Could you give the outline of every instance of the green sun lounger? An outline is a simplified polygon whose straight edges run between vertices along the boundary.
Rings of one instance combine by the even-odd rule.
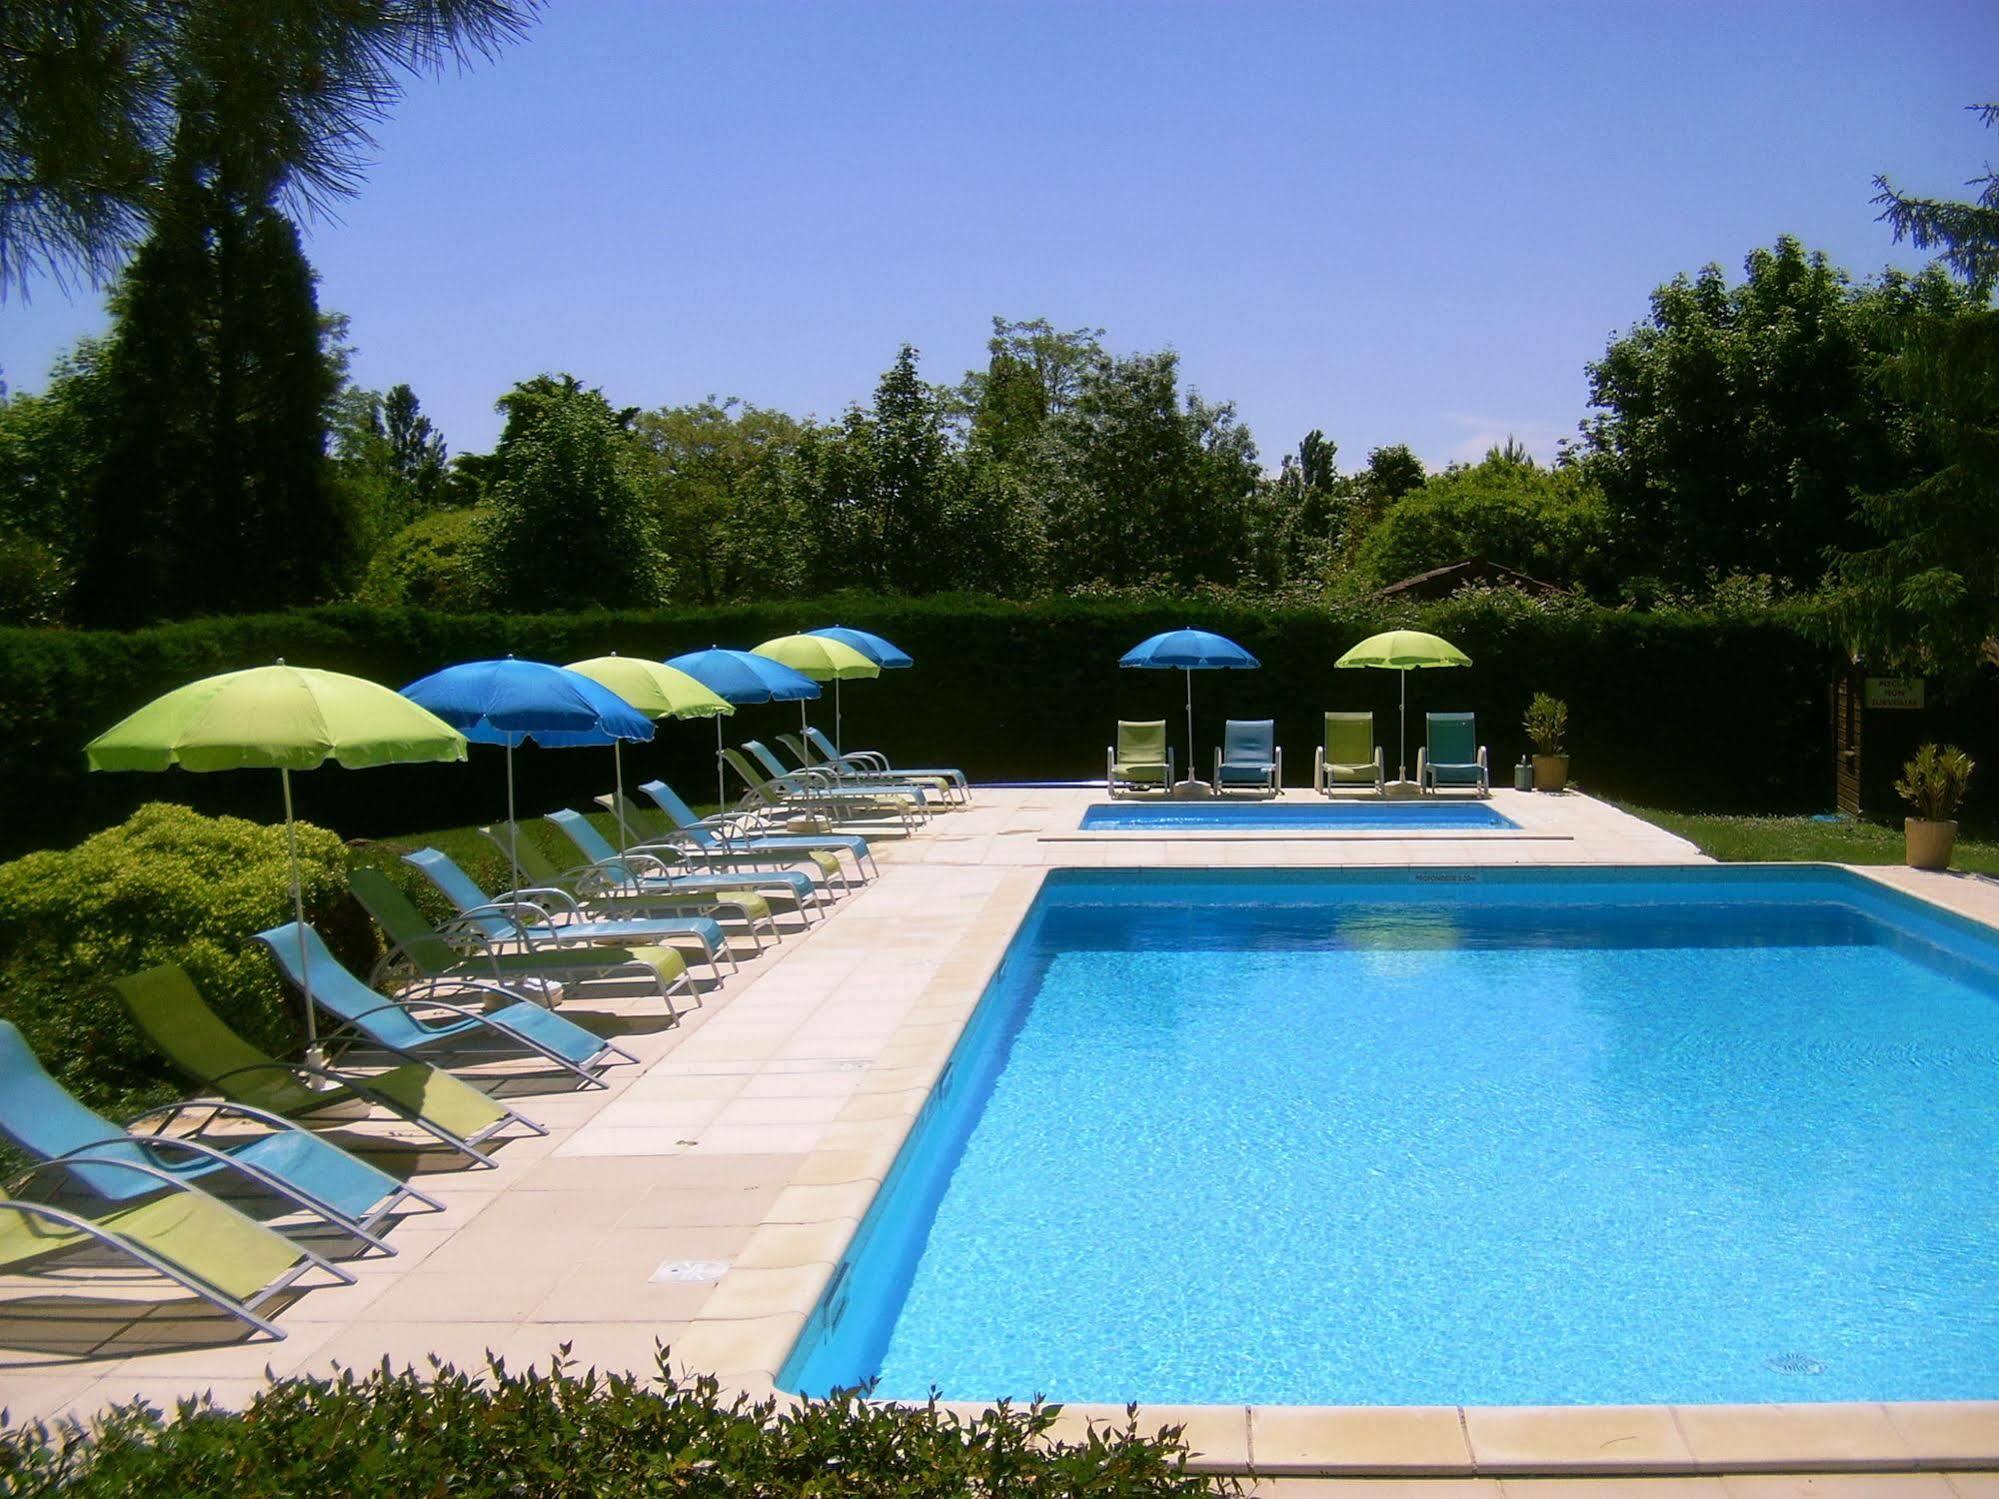
[[[1270,797],[1280,795],[1282,783],[1282,752],[1275,742],[1274,720],[1226,720],[1223,745],[1216,749],[1214,787],[1217,794],[1233,790],[1254,791]]]
[[[933,810],[930,789],[917,783],[871,781],[864,785],[844,785],[837,773],[828,768],[790,770],[759,740],[745,740],[740,748],[754,759],[770,777],[782,784],[795,781],[816,785],[838,795],[904,802],[920,817],[927,818]]]
[[[722,874],[685,873],[671,862],[665,850],[621,855],[583,815],[571,809],[560,809],[543,817],[566,836],[585,860],[611,879],[615,887],[646,895],[680,894],[700,900],[730,902],[749,914],[760,910],[767,922],[772,921],[768,902],[773,895],[791,902],[802,923],[809,926],[819,905],[819,888],[814,878],[799,871],[776,870],[758,871],[733,870]]]
[[[342,1118],[357,1104],[379,1108],[419,1128],[484,1167],[496,1164],[482,1147],[515,1125],[545,1135],[540,1125],[453,1075],[420,1062],[407,1062],[378,1074],[362,1075],[307,1063],[279,1061],[240,1037],[206,1003],[180,965],[165,965],[113,981],[130,1013],[160,1051],[200,1086],[216,1089],[225,1098],[310,1125],[330,1112]]]
[[[88,1108],[47,1072],[14,1025],[0,1020],[0,1132],[35,1159],[63,1164],[77,1180],[106,1201],[124,1202],[159,1190],[153,1175],[106,1169],[104,1162],[149,1167],[175,1181],[253,1186],[387,1254],[395,1253],[375,1229],[414,1202],[442,1212],[436,1200],[290,1120],[265,1110],[227,1101],[185,1102],[148,1110],[121,1127]],[[209,1134],[208,1125],[225,1119],[232,1127],[227,1133]],[[142,1122],[152,1127],[142,1134],[128,1127]],[[254,1134],[239,1128],[246,1123],[264,1127]],[[167,1134],[189,1121],[194,1128]]]
[[[1474,713],[1426,713],[1426,744],[1418,749],[1418,784],[1420,789],[1433,793],[1442,788],[1459,787],[1471,789],[1481,796],[1490,796],[1490,786],[1487,747],[1478,744]]]
[[[574,900],[558,889],[524,890],[491,899],[452,858],[438,850],[426,848],[403,855],[403,861],[419,871],[453,904],[462,920],[475,924],[494,943],[527,942],[558,947],[660,943],[697,949],[716,980],[720,978],[719,960],[725,956],[735,966],[721,923],[709,916],[647,917],[585,919],[574,911]]]
[[[648,985],[674,1015],[674,993],[694,994],[682,956],[671,947],[593,945],[566,948],[539,942],[529,934],[516,945],[502,946],[472,921],[460,919],[440,928],[431,924],[382,870],[359,866],[349,872],[349,889],[386,934],[389,948],[370,977],[370,987],[424,985],[433,990],[471,979],[484,979],[530,996],[553,996],[555,985],[613,979],[632,979]]]
[[[622,874],[588,863],[561,870],[533,838],[525,835],[517,825],[503,823],[478,829],[498,851],[516,865],[538,895],[558,904],[566,897],[575,920],[612,920],[695,913],[733,914],[742,919],[754,953],[763,949],[756,921],[771,925],[767,903],[750,891],[734,892],[735,900],[670,893],[649,895],[630,890]]]
[[[1116,746],[1106,749],[1106,790],[1111,797],[1135,791],[1169,789],[1175,778],[1174,755],[1166,740],[1166,724],[1162,721],[1118,721]]]
[[[340,1028],[323,1038],[329,1045],[341,1045],[350,1034],[405,1060],[417,1060],[421,1051],[454,1049],[478,1056],[533,1056],[552,1063],[587,1087],[606,1087],[598,1073],[606,1067],[638,1060],[632,1053],[505,987],[484,979],[462,979],[453,986],[475,1002],[497,1003],[495,1008],[482,1010],[425,995],[407,1003],[382,996],[340,964],[314,929],[287,923],[256,934],[293,987],[303,990],[309,974],[312,1001],[340,1023]]]
[[[900,767],[893,765],[885,754],[876,750],[838,751],[821,730],[809,725],[800,733],[781,733],[777,739],[803,770],[824,769],[844,784],[864,786],[876,783],[903,783],[916,784],[948,805],[965,804],[970,801],[969,784],[962,770],[952,767]]]
[[[1372,712],[1325,712],[1324,717],[1324,737],[1315,757],[1313,789],[1328,796],[1340,788],[1368,788],[1380,793],[1385,788],[1385,761],[1382,749],[1375,743]]]
[[[727,813],[700,819],[670,786],[658,779],[638,786],[672,824],[698,846],[720,852],[767,850],[774,852],[807,852],[849,856],[862,882],[878,871],[866,838],[857,834],[798,835],[769,832],[770,825],[749,812]],[[843,880],[852,885],[854,878],[843,874]]]
[[[595,802],[618,817],[628,836],[624,853],[658,854],[671,866],[683,863],[701,870],[745,869],[755,871],[780,869],[788,865],[810,864],[819,879],[847,884],[837,855],[825,850],[722,849],[702,842],[698,837],[672,825],[660,810],[644,808],[622,791],[598,795]]]
[[[880,796],[872,791],[834,785],[831,778],[820,773],[770,774],[752,762],[743,749],[731,748],[722,751],[724,761],[746,786],[746,804],[786,822],[805,820],[834,825],[895,822],[904,834],[913,833],[923,820],[924,810],[911,796]]]
[[[76,1163],[38,1165],[0,1194],[0,1273],[32,1278],[61,1275],[66,1265],[86,1256],[94,1261],[107,1252],[151,1271],[278,1341],[286,1334],[258,1310],[311,1270],[320,1270],[341,1284],[354,1284],[356,1275],[204,1193],[199,1187],[138,1163],[91,1158],[89,1167],[107,1178],[124,1174],[151,1196],[132,1202],[139,1192],[123,1194],[120,1200],[99,1200],[89,1212],[80,1205],[61,1206],[19,1195],[28,1181],[72,1172]]]

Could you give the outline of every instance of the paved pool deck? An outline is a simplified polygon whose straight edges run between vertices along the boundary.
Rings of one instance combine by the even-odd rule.
[[[1079,834],[1080,815],[1101,790],[980,788],[974,807],[941,815],[910,839],[879,839],[880,879],[842,899],[829,919],[766,950],[670,1028],[655,1003],[576,997],[562,1012],[616,1038],[641,1058],[594,1092],[549,1091],[512,1077],[501,1091],[551,1132],[503,1145],[496,1170],[464,1170],[408,1133],[370,1123],[349,1141],[391,1155],[446,1207],[405,1217],[388,1236],[396,1257],[347,1261],[358,1281],[292,1296],[277,1315],[285,1341],[246,1343],[233,1320],[93,1285],[69,1295],[45,1282],[0,1281],[0,1400],[15,1418],[87,1413],[135,1396],[163,1404],[202,1389],[226,1406],[247,1400],[266,1376],[392,1363],[544,1364],[562,1343],[580,1365],[648,1370],[662,1341],[676,1366],[717,1374],[728,1387],[766,1394],[1048,868],[1156,867],[1705,864],[1691,844],[1586,796],[1494,792],[1493,805],[1520,825],[1517,833],[1147,837]],[[1147,1407],[1146,1421],[1182,1423],[1204,1466],[1267,1475],[1266,1493],[1447,1493],[1588,1495],[1639,1482],[1643,1493],[1999,1494],[1999,1402],[1931,1404],[1548,1408]],[[1885,868],[1861,872],[1999,927],[1999,881]],[[1122,1411],[1070,1405],[1061,1420],[1069,1431]]]

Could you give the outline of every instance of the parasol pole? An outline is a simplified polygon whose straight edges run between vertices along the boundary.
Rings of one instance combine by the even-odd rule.
[[[624,814],[624,799],[622,795],[621,739],[613,737],[614,759],[614,787],[613,808],[619,832],[619,848],[621,853],[629,851],[629,839]]]
[[[316,1044],[316,1029],[306,942],[300,868],[296,836],[293,804],[288,768],[281,767],[281,775],[291,878],[291,892],[299,950],[299,969],[305,1004],[308,1053]]]
[[[506,743],[507,808],[510,835],[508,842],[511,868],[511,894],[519,890],[520,884],[517,843],[522,834],[516,818],[514,777],[512,756],[514,747],[510,733]]]
[[[836,754],[843,753],[841,693],[841,679],[836,675],[835,682],[836,716],[834,741]]]
[[[1191,782],[1196,778],[1194,767],[1196,763],[1193,724],[1191,689],[1191,668],[1182,668],[1186,683],[1186,706],[1188,757],[1185,778]]]
[[[1399,748],[1398,781],[1407,781],[1406,727],[1406,696],[1408,668],[1404,667],[1399,672],[1401,687],[1401,703],[1399,717]]]
[[[727,809],[726,789],[726,763],[723,756],[724,742],[722,723],[722,715],[714,715],[716,740],[717,789],[718,795],[717,812],[718,816]]]

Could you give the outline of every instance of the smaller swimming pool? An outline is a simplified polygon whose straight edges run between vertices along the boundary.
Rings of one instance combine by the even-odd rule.
[[[1226,801],[1159,802],[1090,805],[1078,827],[1083,831],[1175,832],[1211,831],[1308,832],[1517,830],[1519,825],[1482,801],[1411,801],[1238,803]]]

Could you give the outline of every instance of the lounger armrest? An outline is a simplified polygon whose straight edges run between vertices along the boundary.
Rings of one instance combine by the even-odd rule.
[[[279,1131],[304,1134],[312,1133],[295,1121],[261,1108],[233,1101],[185,1100],[175,1104],[159,1106],[135,1115],[125,1123],[129,1134],[131,1125],[156,1116],[166,1116],[165,1121],[169,1123],[184,1110],[195,1108],[230,1117],[254,1119]],[[183,1140],[187,1138],[149,1135],[143,1138]]]
[[[436,933],[467,956],[478,956],[490,951],[492,947],[492,940],[488,934],[477,926],[469,915],[454,915],[439,923],[435,929]],[[505,912],[495,911],[486,914],[499,916],[514,928],[513,935],[520,935],[521,925],[518,920]],[[403,951],[399,945],[397,951]]]
[[[570,891],[551,886],[547,887],[527,887],[506,893],[520,904],[530,909],[538,910],[552,922],[557,915],[580,915],[581,905]]]
[[[1323,792],[1325,783],[1325,750],[1322,744],[1315,748],[1312,786],[1315,792]]]
[[[488,915],[500,916],[512,922],[518,927],[550,924],[551,918],[549,910],[540,903],[523,899],[491,902],[459,912],[458,920],[469,920]],[[525,923],[518,914],[524,912],[533,918]]]

